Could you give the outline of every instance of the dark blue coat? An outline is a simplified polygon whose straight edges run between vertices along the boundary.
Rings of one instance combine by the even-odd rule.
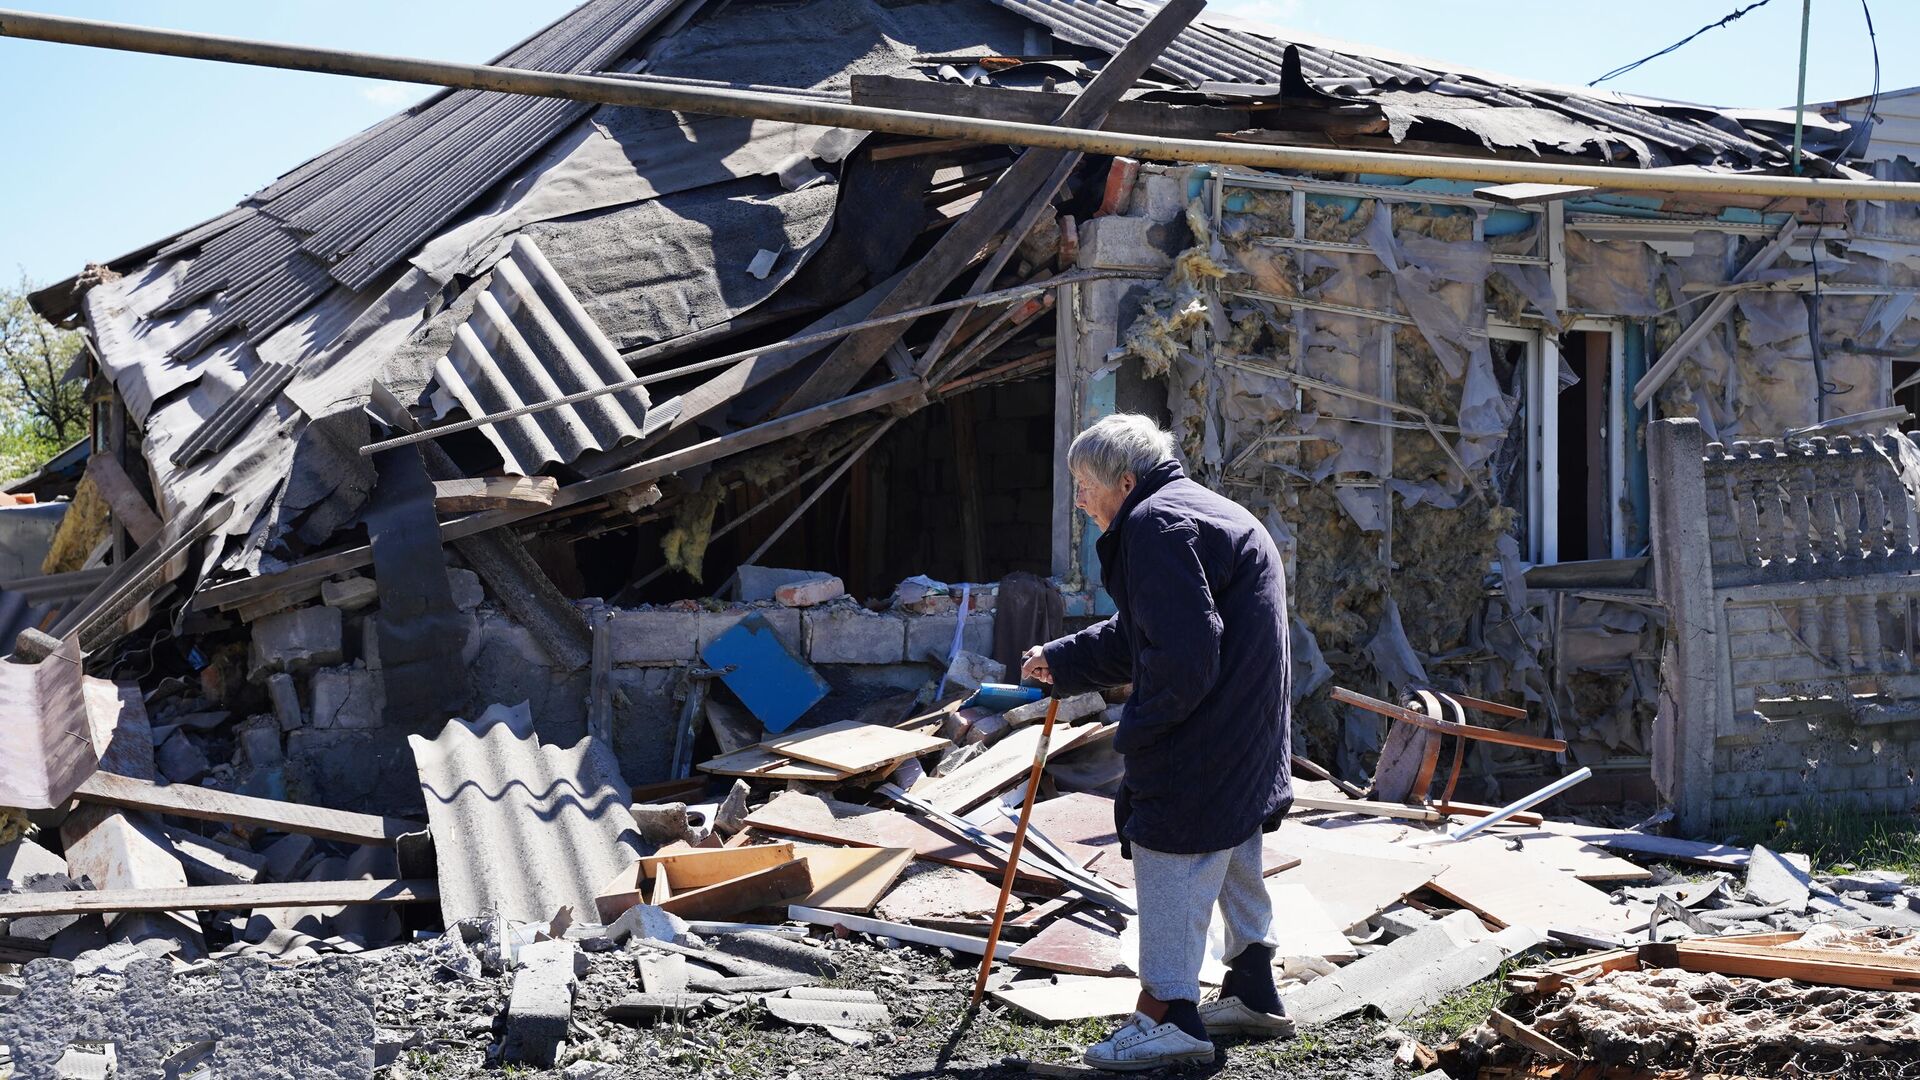
[[[1060,694],[1133,683],[1114,741],[1125,762],[1125,796],[1132,809],[1122,833],[1132,842],[1162,853],[1198,853],[1234,848],[1285,813],[1290,804],[1290,659],[1284,571],[1280,555],[1263,526],[1242,506],[1186,478],[1177,462],[1167,461],[1140,476],[1109,529],[1096,543],[1105,586],[1118,611],[1106,621],[1045,645],[1045,656]]]

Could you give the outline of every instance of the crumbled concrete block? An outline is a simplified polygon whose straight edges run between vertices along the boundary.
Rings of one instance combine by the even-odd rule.
[[[813,663],[869,664],[894,664],[905,659],[905,621],[896,614],[870,612],[854,604],[837,604],[805,610],[803,619],[808,657]]]
[[[507,1022],[502,1051],[505,1060],[543,1067],[556,1066],[568,1035],[576,983],[575,964],[578,951],[573,942],[550,940],[532,943],[521,948],[507,1011]]]
[[[1124,269],[1160,271],[1171,265],[1173,254],[1189,243],[1190,235],[1182,223],[1159,223],[1148,218],[1110,215],[1088,219],[1079,225],[1078,266],[1083,269]]]
[[[715,815],[715,827],[722,833],[730,836],[741,831],[746,825],[746,817],[749,811],[748,802],[750,787],[744,779],[736,779],[728,794],[720,804]]]
[[[643,838],[655,844],[671,843],[683,839],[688,831],[689,823],[686,804],[682,802],[662,803],[635,803],[631,808],[633,816]]]
[[[31,877],[50,874],[64,875],[68,869],[65,859],[30,839],[23,837],[0,845],[0,882],[8,882],[17,887]]]
[[[292,676],[285,673],[275,673],[267,678],[267,689],[275,717],[283,731],[291,731],[303,726],[304,720],[297,688]]]
[[[819,946],[764,932],[750,931],[717,935],[710,943],[710,948],[721,953],[788,971],[831,978],[837,974],[837,967],[829,954]]]
[[[963,743],[972,744],[991,745],[1010,732],[1014,726],[1007,714],[991,714],[980,718],[968,727],[962,738]]]
[[[250,884],[257,880],[263,870],[266,860],[264,856],[193,833],[184,828],[164,827],[163,831],[190,884],[199,885],[229,885]]]
[[[271,768],[285,763],[281,739],[282,733],[279,722],[272,717],[263,716],[253,718],[234,729],[235,741],[246,763],[255,768]]]
[[[699,611],[696,630],[697,650],[703,653],[717,639],[749,615],[758,615],[771,627],[777,640],[797,656],[804,656],[803,609],[775,606],[771,607],[739,608],[715,612]]]
[[[332,668],[316,672],[312,681],[312,709],[311,726],[317,729],[360,729],[381,727],[384,707],[384,697],[380,674],[363,666]]]
[[[460,568],[449,568],[447,572],[450,589],[455,607],[462,611],[471,611],[484,602],[486,594],[483,584],[477,573],[471,570]]]
[[[693,662],[697,657],[696,644],[699,612],[664,609],[624,609],[617,611],[610,623],[612,662],[617,664]]]
[[[373,579],[358,575],[354,575],[341,580],[328,580],[321,583],[321,598],[323,604],[347,611],[357,611],[377,603],[379,596],[378,587]]]
[[[320,605],[287,610],[263,617],[251,624],[250,677],[259,681],[272,672],[305,670],[339,663],[344,659],[342,614],[338,608]]]
[[[773,600],[777,589],[783,585],[810,580],[826,576],[821,571],[743,565],[739,567],[736,580],[737,600],[746,603]]]
[[[907,661],[945,664],[952,648],[957,615],[921,616],[907,618]],[[989,614],[973,614],[968,617],[961,631],[961,650],[984,654],[992,652],[993,617]]]
[[[195,783],[204,777],[211,769],[211,762],[195,741],[183,732],[176,732],[155,751],[155,761],[160,773],[170,782],[188,784]]]
[[[1056,720],[1057,724],[1075,723],[1083,719],[1103,713],[1107,707],[1107,702],[1097,691],[1064,697],[1060,702]],[[1015,707],[1004,714],[1013,726],[1018,727],[1043,721],[1049,705],[1048,699],[1043,699]]]
[[[775,601],[787,607],[810,607],[830,601],[846,595],[844,584],[837,576],[823,576],[782,585],[775,590]]]
[[[315,848],[315,842],[312,837],[301,834],[289,834],[273,842],[261,853],[264,859],[262,874],[267,880],[285,882],[295,880]]]
[[[967,693],[977,691],[984,683],[1003,682],[1006,675],[1004,666],[990,657],[964,650],[955,656],[946,673],[946,684],[949,691],[957,690]]]

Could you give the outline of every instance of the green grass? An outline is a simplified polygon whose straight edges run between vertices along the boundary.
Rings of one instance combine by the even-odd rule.
[[[1504,986],[1510,972],[1535,963],[1525,952],[1503,962],[1493,975],[1452,992],[1427,1013],[1400,1021],[1401,1029],[1427,1045],[1434,1046],[1452,1041],[1486,1021],[1489,1016],[1509,995]]]
[[[1910,815],[1873,814],[1813,801],[1778,815],[1733,822],[1730,840],[1743,846],[1761,844],[1778,851],[1808,854],[1817,873],[1872,869],[1902,872],[1920,879],[1920,819]]]

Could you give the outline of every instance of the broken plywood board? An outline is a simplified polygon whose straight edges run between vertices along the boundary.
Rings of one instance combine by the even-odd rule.
[[[992,998],[1037,1020],[1052,1023],[1127,1015],[1134,1011],[1140,992],[1139,982],[1132,978],[1062,975],[1051,979],[1017,982],[989,994]]]
[[[809,729],[789,732],[762,740],[760,747],[772,753],[838,770],[844,775],[856,775],[952,746],[946,739],[925,736],[887,726],[848,720]]]
[[[751,746],[701,763],[697,766],[700,770],[717,775],[776,780],[799,780],[826,783],[845,779],[853,774],[813,763],[799,762],[767,750],[760,746]]]
[[[1132,863],[1121,855],[1114,815],[1114,800],[1104,796],[1081,792],[1063,795],[1035,803],[1029,825],[1077,859],[1086,847],[1099,853],[1079,862],[1101,878],[1122,888],[1133,889],[1135,882]],[[1270,876],[1298,865],[1300,859],[1288,850],[1278,832],[1266,834],[1263,844],[1263,873]],[[1013,827],[1003,819],[988,831],[1010,840]]]
[[[1342,842],[1338,837],[1324,836],[1312,826],[1290,819],[1274,835],[1279,843],[1288,844],[1299,853],[1300,864],[1270,879],[1270,884],[1301,885],[1336,929],[1343,931],[1366,922],[1411,893],[1427,885],[1446,867],[1436,859],[1411,857],[1387,848],[1371,854],[1357,854],[1355,845]]]
[[[1125,918],[1091,910],[1080,910],[1063,915],[1017,949],[1009,959],[1012,963],[1072,974],[1099,976],[1133,975],[1132,961],[1137,955],[1137,934]]]
[[[856,846],[911,849],[917,858],[992,874],[1003,873],[1005,862],[922,820],[891,810],[867,807],[795,792],[783,792],[747,816],[747,824],[764,832]],[[1058,889],[1057,879],[1030,869],[1023,861],[1019,877],[1029,883]]]
[[[1304,884],[1287,881],[1283,875],[1265,881],[1274,914],[1271,933],[1276,942],[1275,955],[1281,957],[1315,957],[1336,961],[1352,960],[1360,954]],[[1216,909],[1215,919],[1217,924],[1219,917]]]
[[[248,910],[257,908],[355,905],[360,904],[430,902],[438,899],[438,887],[433,880],[355,880],[260,884],[236,886],[198,886],[169,889],[141,889],[8,894],[0,896],[0,918],[14,919],[45,915],[162,911]]]
[[[879,903],[875,913],[878,917],[899,922],[912,922],[919,919],[938,919],[943,920],[990,917],[998,902],[999,882],[976,872],[922,862],[911,867],[903,878]],[[1009,917],[1017,915],[1025,907],[1018,899],[1009,897]]]
[[[97,771],[81,785],[75,796],[84,802],[191,818],[261,826],[277,830],[365,845],[390,846],[401,834],[424,831],[428,827],[422,823],[247,796],[183,784],[159,785]]]
[[[945,777],[929,777],[914,786],[911,793],[938,808],[958,815],[973,809],[1024,779],[1033,765],[1042,732],[1040,728],[1030,727],[1018,730]],[[1049,743],[1048,760],[1068,751],[1102,731],[1102,724],[1090,723],[1076,727],[1056,728]]]
[[[799,902],[802,906],[827,910],[863,913],[871,910],[894,885],[914,857],[913,850],[906,848],[831,847],[797,844],[795,854],[808,862],[814,882],[814,891]]]
[[[790,862],[796,858],[796,847],[789,842],[732,848],[693,849],[650,856],[638,860],[639,874],[645,877],[654,877],[664,868],[671,878],[673,888],[679,893],[707,887]]]

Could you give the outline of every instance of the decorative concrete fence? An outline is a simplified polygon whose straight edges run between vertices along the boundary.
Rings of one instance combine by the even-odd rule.
[[[1920,762],[1920,676],[1913,664],[1916,598],[1920,598],[1920,495],[1908,473],[1916,455],[1899,434],[1707,445],[1697,421],[1678,419],[1652,423],[1649,439],[1656,592],[1671,616],[1654,750],[1654,779],[1689,832],[1826,799],[1869,810],[1907,810],[1920,800],[1914,769]]]

